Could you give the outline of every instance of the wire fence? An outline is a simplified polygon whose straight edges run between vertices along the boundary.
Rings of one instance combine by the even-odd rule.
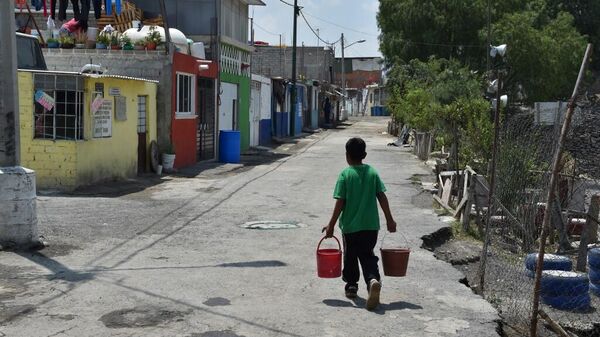
[[[489,221],[486,233],[487,250],[480,269],[481,287],[484,297],[494,305],[514,335],[529,336],[533,309],[535,273],[544,214],[549,211],[550,229],[543,264],[540,291],[540,316],[548,318],[538,320],[538,336],[554,336],[561,333],[560,329],[573,336],[600,337],[600,249],[591,249],[598,240],[598,213],[600,206],[600,103],[584,99],[577,110],[564,147],[565,151],[560,161],[555,200],[549,204],[546,199],[552,168],[552,159],[557,147],[564,114],[558,113],[556,123],[545,123],[534,113],[517,113],[504,116],[500,133],[496,171],[496,187],[489,213],[486,204],[482,206],[485,220]],[[484,191],[489,188],[483,179]]]

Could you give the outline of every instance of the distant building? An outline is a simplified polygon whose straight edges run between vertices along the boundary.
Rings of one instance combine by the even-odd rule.
[[[344,61],[346,88],[365,89],[367,85],[378,84],[382,84],[383,60],[379,57],[345,57]],[[342,66],[341,58],[336,58],[334,67],[335,71],[335,84],[342,86],[341,80]]]
[[[328,47],[298,46],[296,59],[297,77],[300,81],[305,80],[316,80],[322,82],[331,82],[333,77],[334,51]],[[284,46],[273,46],[255,45],[255,51],[252,56],[252,73],[259,74],[270,78],[279,77],[289,79],[292,77],[292,47]]]

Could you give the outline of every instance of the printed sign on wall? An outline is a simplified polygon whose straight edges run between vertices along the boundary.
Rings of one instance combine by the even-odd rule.
[[[103,99],[101,104],[97,111],[92,114],[93,118],[93,138],[107,138],[112,136],[112,121],[113,105],[113,101],[108,99]]]

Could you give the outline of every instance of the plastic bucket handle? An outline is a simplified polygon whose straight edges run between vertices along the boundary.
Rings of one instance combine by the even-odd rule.
[[[405,235],[403,235],[400,231],[396,231],[396,233],[400,234],[406,243],[406,247],[408,248],[409,246],[409,242]],[[385,231],[383,237],[381,238],[380,245],[380,249],[383,249],[383,243],[388,233],[389,232]]]
[[[319,242],[317,248],[317,250],[318,252],[321,245],[321,243],[328,237],[324,236]],[[340,242],[337,238],[336,236],[332,236],[332,238],[333,238],[337,241],[338,245],[338,248],[341,252],[341,246]]]

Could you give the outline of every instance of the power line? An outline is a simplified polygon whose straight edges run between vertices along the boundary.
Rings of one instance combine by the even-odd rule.
[[[282,35],[280,34],[274,33],[268,30],[260,25],[255,22],[257,21],[254,21],[254,25],[261,30],[267,33],[272,35],[277,36]]]
[[[370,33],[368,33],[353,29],[353,28],[346,27],[338,24],[316,16],[304,11],[306,14],[307,15],[316,19],[327,23],[338,27],[343,29],[355,32],[361,34],[374,37],[378,37],[378,35]],[[282,1],[284,0],[279,0]]]
[[[302,17],[306,23],[309,28],[318,39],[319,40],[327,45],[331,46],[335,44],[341,40],[339,39],[333,43],[323,40],[320,36],[310,24],[306,18],[304,14],[304,11],[299,11]],[[280,0],[282,1],[284,0]]]
[[[279,1],[289,6],[294,7],[294,5],[287,2],[283,0],[281,0]]]

